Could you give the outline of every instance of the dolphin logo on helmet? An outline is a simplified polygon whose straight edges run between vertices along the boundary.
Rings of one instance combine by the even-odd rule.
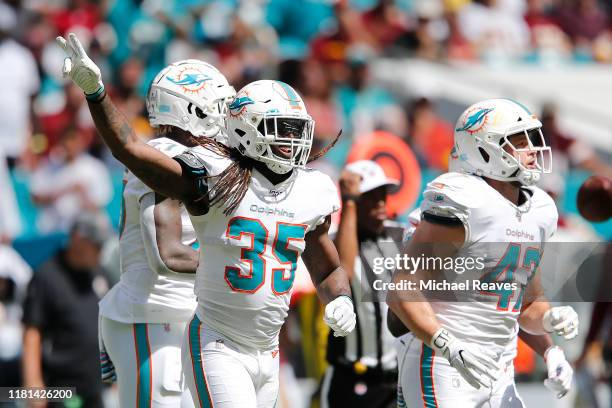
[[[201,85],[203,82],[212,80],[211,77],[202,73],[198,73],[194,74],[186,74],[183,79],[167,77],[166,79],[172,82],[177,85],[184,86],[196,85],[197,86]]]
[[[487,120],[486,119],[487,114],[494,110],[494,108],[482,108],[477,111],[469,116],[468,116],[464,126],[455,130],[460,131],[468,131],[476,132],[481,128],[475,129],[471,129]]]

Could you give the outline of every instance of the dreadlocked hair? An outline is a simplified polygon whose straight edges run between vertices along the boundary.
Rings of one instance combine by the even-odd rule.
[[[160,125],[155,129],[156,133],[156,137],[166,137],[176,141],[190,147],[199,145],[198,138],[192,135],[191,133],[180,128],[172,125]]]
[[[231,159],[232,163],[219,175],[210,175],[205,177],[208,179],[219,178],[209,191],[209,205],[213,206],[225,203],[227,207],[223,210],[223,214],[227,216],[233,213],[244,197],[248,189],[255,160],[241,154],[237,149],[228,147],[210,138],[203,137],[197,139],[200,146],[222,157]]]
[[[326,146],[318,152],[316,154],[312,155],[308,158],[307,163],[310,163],[322,157],[326,154],[335,146],[339,139],[342,133],[342,129],[340,129],[336,137]]]

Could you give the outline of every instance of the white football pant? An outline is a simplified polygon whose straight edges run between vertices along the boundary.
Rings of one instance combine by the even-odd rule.
[[[161,324],[145,323],[122,323],[100,316],[100,335],[107,353],[115,367],[118,385],[120,407],[125,408],[193,408],[192,399],[185,384],[181,364],[181,345],[186,323],[165,323]]]
[[[477,390],[464,380],[457,370],[451,366],[446,358],[435,354],[433,350],[411,334],[407,334],[398,339],[398,362],[399,366],[398,389],[398,407],[451,408],[525,408],[524,403],[518,395],[514,381],[514,369],[511,361],[503,365],[500,378],[494,382],[492,388],[481,388]]]
[[[225,336],[208,328],[195,314],[185,332],[182,351],[186,383],[190,390],[195,406],[202,408],[274,408],[277,401],[279,385],[279,361],[278,350],[260,351],[239,346]]]

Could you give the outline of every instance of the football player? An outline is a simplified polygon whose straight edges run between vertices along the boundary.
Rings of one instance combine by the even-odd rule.
[[[544,358],[547,370],[547,377],[544,381],[544,385],[558,398],[562,398],[569,392],[573,378],[573,369],[568,361],[562,348],[555,345],[550,334],[538,335],[533,335],[520,329],[518,337],[522,340],[533,350],[538,354]],[[397,316],[392,312],[387,314],[387,325],[392,334],[396,337],[400,337],[409,331]],[[421,220],[421,208],[417,208],[408,215],[411,227],[407,235],[411,236]],[[406,340],[402,338],[396,345],[398,350],[398,354],[403,356],[405,352]],[[457,171],[461,172],[460,168],[455,166],[456,160],[450,160],[449,167],[449,172]],[[511,348],[517,348],[516,342],[510,345]],[[399,391],[398,396],[403,399],[403,393]],[[404,406],[401,401],[398,401],[398,406]],[[398,389],[401,390],[401,384]]]
[[[407,250],[407,256],[449,256],[484,259],[485,273],[479,280],[488,283],[508,283],[504,288],[466,291],[463,302],[431,301],[419,290],[407,292],[390,292],[388,300],[390,307],[411,332],[402,337],[403,352],[399,357],[400,367],[398,395],[408,403],[421,400],[426,407],[519,407],[523,406],[514,384],[512,363],[516,353],[516,338],[520,328],[534,336],[553,332],[570,340],[578,334],[578,320],[576,312],[570,307],[552,307],[544,298],[537,271],[543,244],[556,230],[557,212],[553,201],[545,192],[534,186],[542,173],[550,172],[551,152],[544,142],[540,121],[521,104],[507,99],[491,99],[472,105],[458,119],[454,135],[455,143],[452,155],[460,172],[446,173],[427,185],[421,207],[422,219],[415,230]],[[394,277],[395,281],[441,278],[434,271],[419,270],[413,275],[399,270]],[[565,376],[549,384],[563,394],[569,386]],[[551,348],[545,357],[562,366],[560,350]]]
[[[179,201],[154,192],[127,169],[124,177],[123,204],[119,246],[122,275],[120,280],[100,302],[100,323],[101,367],[104,380],[117,379],[120,405],[124,407],[191,407],[193,403],[182,376],[180,349],[185,328],[195,309],[194,279],[199,257],[195,248],[196,235],[184,207]],[[156,137],[147,143],[169,157],[174,157],[197,143],[197,137],[223,137],[227,101],[235,96],[235,92],[221,73],[211,65],[197,60],[183,60],[167,66],[152,81],[146,100],[150,123],[156,130]]]
[[[191,149],[173,159],[139,140],[105,93],[99,69],[86,54],[75,35],[70,33],[64,71],[85,93],[96,127],[115,156],[156,192],[183,202],[189,213],[199,242],[203,247],[196,277],[197,310],[186,331],[184,349],[186,374],[196,406],[273,407],[278,393],[278,333],[286,316],[298,257],[301,255],[313,278],[320,299],[325,305],[325,321],[338,336],[345,336],[354,329],[355,315],[346,274],[340,266],[337,252],[328,235],[331,214],[339,208],[337,190],[330,178],[317,171],[306,169],[312,143],[313,123],[300,97],[289,85],[276,81],[260,81],[247,85],[230,105],[228,124],[229,148],[209,138],[198,139],[200,146]]]

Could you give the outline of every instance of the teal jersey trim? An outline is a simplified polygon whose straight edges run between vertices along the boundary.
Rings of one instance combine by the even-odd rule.
[[[421,386],[423,399],[425,408],[436,408],[438,407],[435,395],[433,376],[434,354],[433,350],[424,343],[422,347],[420,368]]]
[[[202,359],[200,337],[201,322],[195,314],[189,325],[189,343],[193,374],[196,386],[197,394],[200,408],[212,408],[213,406],[204,372]]]

